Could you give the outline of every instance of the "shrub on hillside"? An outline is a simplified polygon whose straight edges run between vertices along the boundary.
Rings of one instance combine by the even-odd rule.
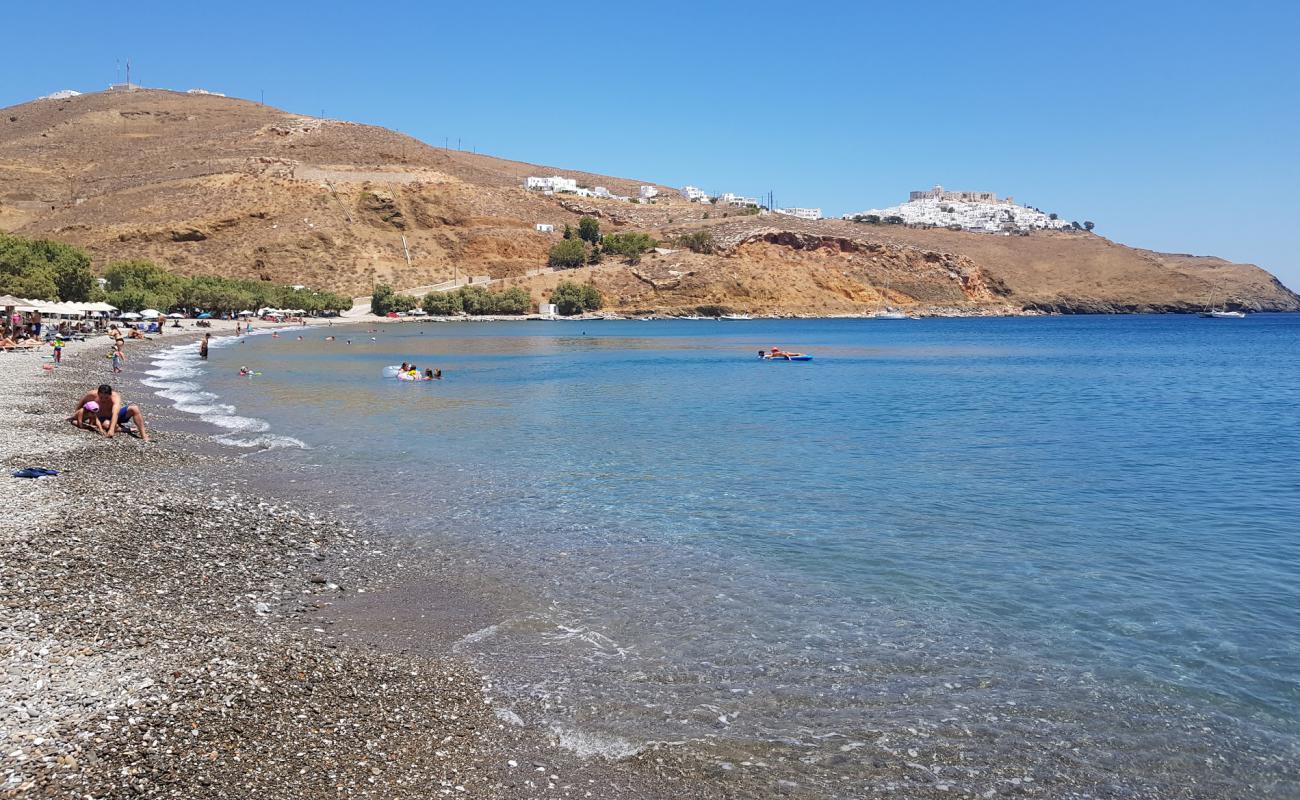
[[[603,241],[602,247],[605,252],[629,258],[634,264],[638,261],[640,255],[656,246],[658,242],[647,234],[638,232],[625,232],[606,236]]]
[[[590,216],[584,216],[580,218],[578,226],[578,234],[579,238],[593,245],[601,241],[600,225],[596,219]]]
[[[710,254],[715,251],[715,244],[712,232],[707,230],[702,230],[679,236],[675,241],[676,245],[697,253]]]
[[[580,239],[569,238],[561,241],[551,247],[548,256],[548,265],[553,268],[568,268],[581,267],[587,260],[587,251],[585,243]]]

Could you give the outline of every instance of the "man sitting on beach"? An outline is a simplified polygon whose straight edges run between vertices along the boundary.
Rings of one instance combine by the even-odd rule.
[[[140,409],[135,404],[123,404],[120,394],[109,385],[103,383],[98,389],[87,394],[81,399],[69,420],[75,426],[79,428],[99,431],[104,436],[112,438],[115,434],[118,427],[133,422],[138,430],[140,438],[146,442],[150,441]]]

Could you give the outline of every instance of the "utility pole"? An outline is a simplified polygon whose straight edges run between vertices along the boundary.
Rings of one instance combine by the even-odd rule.
[[[260,89],[260,98],[259,105],[264,106],[264,96],[265,94],[264,89]]]

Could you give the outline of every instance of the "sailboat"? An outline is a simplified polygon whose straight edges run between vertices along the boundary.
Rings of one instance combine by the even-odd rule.
[[[1219,309],[1214,308],[1213,302],[1210,302],[1205,309],[1198,314],[1203,318],[1228,319],[1241,319],[1246,317],[1246,313],[1241,311],[1230,311],[1225,308]]]
[[[908,314],[886,305],[870,315],[869,319],[894,320],[905,320],[914,318]],[[882,298],[886,296],[889,290],[889,284],[887,281],[884,293],[882,292]]]

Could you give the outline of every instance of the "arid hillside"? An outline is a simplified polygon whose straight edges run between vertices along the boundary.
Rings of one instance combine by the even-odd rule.
[[[712,304],[754,313],[862,314],[888,304],[928,313],[1012,313],[1025,309],[1072,311],[1192,310],[1214,297],[1230,306],[1261,310],[1300,310],[1300,299],[1258,267],[1137,250],[1085,233],[1039,233],[1025,237],[744,215],[737,210],[691,204],[666,191],[653,205],[529,193],[521,187],[524,176],[558,174],[634,196],[642,182],[437,148],[380,127],[301,116],[237,99],[154,90],[133,90],[38,101],[0,110],[0,230],[67,241],[90,249],[99,265],[124,257],[145,256],[179,272],[231,275],[364,294],[379,280],[409,290],[466,275],[484,275],[529,287],[538,301],[565,274],[538,273],[564,225],[591,213],[607,231],[646,230],[665,245],[635,265],[609,260],[575,274],[593,280],[617,309],[679,311]],[[678,235],[709,230],[714,250],[701,254],[673,246]],[[539,233],[536,223],[552,223],[558,232]]]

